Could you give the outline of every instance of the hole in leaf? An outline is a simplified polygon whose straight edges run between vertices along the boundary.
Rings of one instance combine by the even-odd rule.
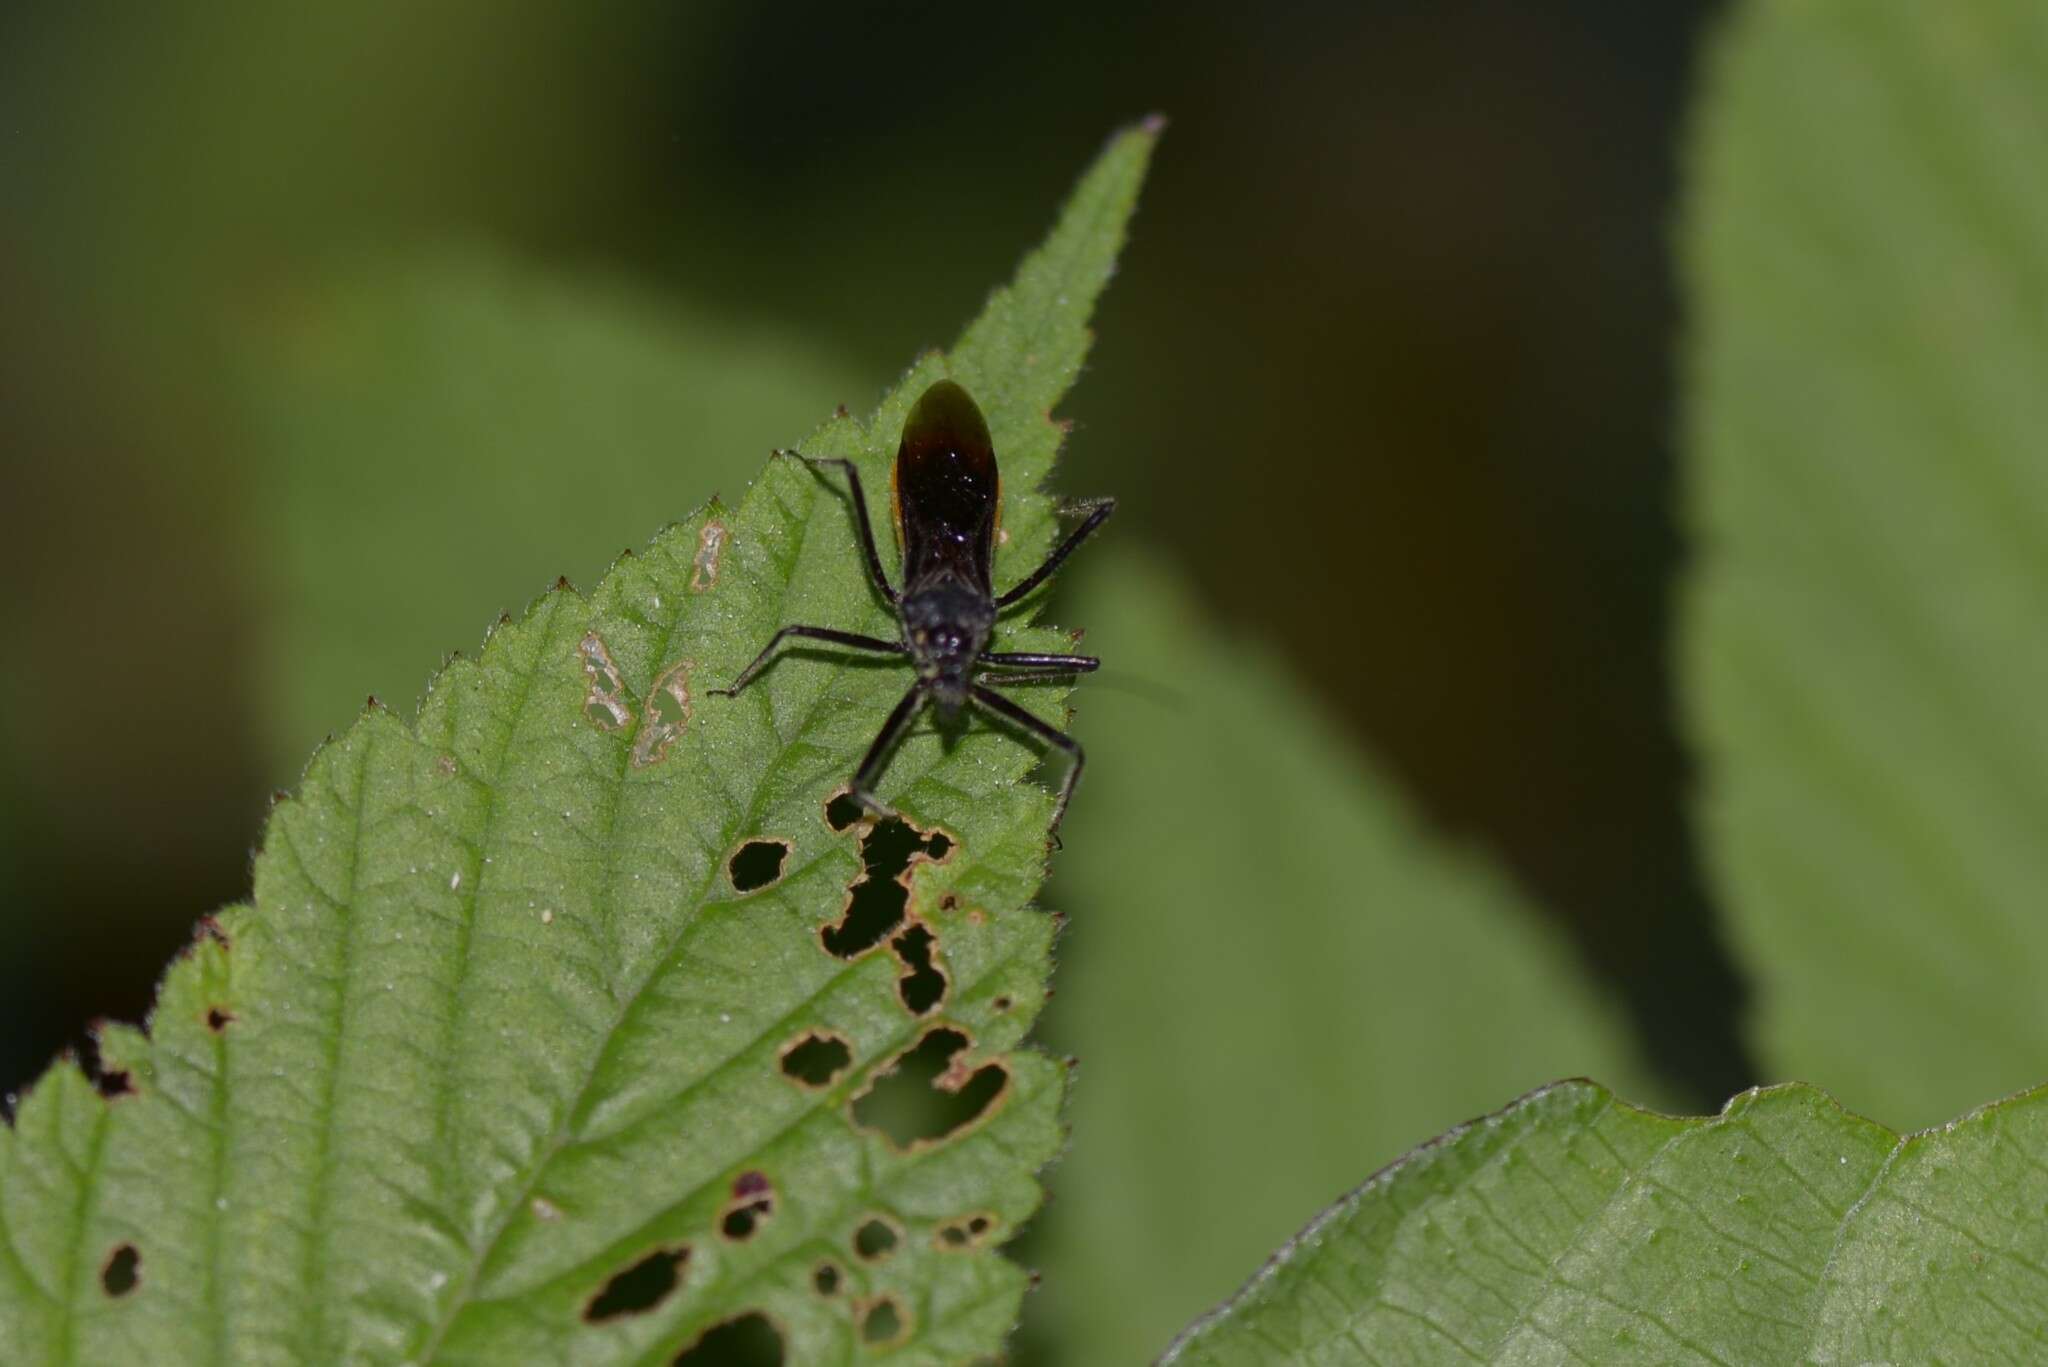
[[[652,1310],[674,1291],[680,1279],[680,1268],[689,1255],[688,1245],[668,1249],[657,1249],[612,1277],[587,1304],[582,1317],[588,1322],[596,1323]]]
[[[778,840],[755,840],[744,843],[728,862],[728,873],[734,888],[741,893],[749,893],[771,885],[780,878],[784,862],[791,849],[789,842]]]
[[[783,1072],[800,1086],[816,1089],[828,1088],[851,1061],[852,1055],[850,1045],[842,1038],[813,1030],[782,1049],[780,1064]]]
[[[931,859],[932,842],[945,841],[949,850],[953,844],[941,833],[924,834],[899,818],[878,820],[862,837],[863,875],[851,885],[846,907],[839,922],[821,929],[821,938],[827,950],[839,958],[852,959],[881,942],[902,922],[908,899],[910,866],[917,858]]]
[[[865,1261],[880,1260],[893,1252],[899,1240],[899,1232],[893,1224],[884,1218],[877,1216],[864,1221],[855,1232],[852,1244],[858,1256]]]
[[[632,748],[632,764],[636,767],[647,767],[661,761],[672,745],[686,730],[692,714],[689,675],[694,666],[694,660],[684,659],[670,666],[657,677],[644,706],[644,721]]]
[[[95,1086],[101,1096],[110,1100],[136,1093],[130,1072],[122,1069],[107,1069],[103,1068],[95,1079]]]
[[[109,1297],[118,1298],[131,1293],[139,1283],[140,1253],[132,1243],[123,1243],[115,1248],[103,1266],[100,1275],[104,1291]]]
[[[836,832],[843,832],[860,820],[863,814],[863,807],[850,793],[840,792],[827,800],[824,810],[824,819],[829,828]]]
[[[966,1035],[956,1029],[940,1028],[929,1031],[915,1047],[897,1058],[852,1104],[853,1121],[862,1128],[883,1133],[895,1148],[904,1149],[920,1144],[940,1142],[980,1117],[999,1097],[1009,1076],[1002,1063],[990,1062],[969,1074],[954,1059],[970,1044]]]
[[[735,1207],[727,1213],[721,1223],[721,1232],[726,1239],[732,1241],[743,1241],[753,1236],[759,1222],[772,1213],[773,1200],[765,1198]]]
[[[842,1280],[841,1270],[835,1263],[824,1262],[817,1265],[813,1272],[812,1280],[814,1289],[820,1297],[834,1297],[841,1288]]]
[[[979,1214],[941,1226],[934,1239],[935,1246],[944,1251],[959,1251],[977,1245],[992,1226],[991,1217]]]
[[[785,1361],[782,1336],[765,1314],[751,1312],[712,1326],[694,1343],[673,1359],[672,1367],[777,1367]]]
[[[624,700],[624,683],[604,641],[593,631],[581,639],[578,648],[588,683],[584,703],[585,716],[601,729],[609,731],[620,730],[632,724],[634,714]]]
[[[928,838],[925,851],[929,859],[934,862],[944,862],[950,854],[954,843],[950,837],[941,831],[934,831]]]
[[[934,938],[929,929],[920,924],[913,924],[892,941],[892,946],[907,970],[898,981],[898,993],[905,1007],[914,1015],[925,1015],[943,1000],[947,984],[946,976],[934,966],[931,950]]]
[[[233,1013],[221,1007],[215,1006],[208,1009],[205,1019],[208,1029],[216,1033],[222,1033],[226,1026],[237,1019]]]
[[[861,1320],[861,1335],[863,1343],[870,1346],[890,1344],[899,1341],[906,1336],[908,1328],[907,1318],[893,1299],[885,1297],[867,1306]]]

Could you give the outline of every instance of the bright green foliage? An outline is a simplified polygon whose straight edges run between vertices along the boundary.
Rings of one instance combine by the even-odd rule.
[[[1719,886],[1758,986],[1756,1035],[1774,1072],[1812,1079],[1891,1124],[1924,1124],[2048,1074],[2048,709],[2048,175],[2048,7],[2035,0],[1758,0],[1722,36],[1695,140],[1686,251],[1694,327],[1688,430],[1698,556],[1684,646],[1690,717],[1707,762],[1703,825]]]
[[[1027,1322],[1052,1334],[1053,1360],[1075,1364],[1142,1362],[1191,1317],[1225,1297],[1292,1230],[1370,1167],[1542,1080],[1585,1073],[1617,1081],[1638,1077],[1618,1026],[1528,907],[1483,860],[1443,848],[1266,648],[1218,627],[1155,564],[1102,547],[1067,577],[1074,613],[1107,663],[1086,693],[1075,731],[1090,748],[1089,774],[1070,820],[1055,901],[1073,912],[1050,1034],[1082,1057],[1071,1113],[1078,1140],[1056,1173],[1057,1200],[1044,1217],[1046,1279]]]
[[[868,400],[871,389],[785,334],[696,317],[670,299],[655,300],[599,279],[567,279],[476,251],[449,251],[356,261],[300,295],[243,351],[240,388],[252,426],[248,457],[259,510],[264,632],[258,650],[267,749],[283,779],[319,736],[340,730],[370,693],[411,709],[426,665],[563,573],[581,582],[674,517],[676,501],[745,487],[768,450],[789,436],[773,427],[781,414],[825,412],[836,401]]]
[[[1671,1119],[1631,1108],[1590,1082],[1556,1084],[1417,1150],[1378,1174],[1303,1230],[1226,1308],[1193,1328],[1164,1361],[1195,1367],[1235,1364],[1384,1362],[1825,1363],[2040,1360],[2048,1305],[2048,1091],[1989,1106],[1939,1130],[1901,1139],[1802,1084],[1745,1092],[1714,1119]]]
[[[774,1317],[793,1363],[847,1360],[884,1297],[902,1335],[858,1350],[878,1360],[949,1362],[994,1352],[1015,1316],[1026,1277],[994,1250],[1038,1205],[1035,1171],[1059,1145],[1060,1067],[1019,1044],[1045,992],[1051,920],[1028,906],[1042,875],[1049,794],[1023,779],[1035,756],[1006,734],[979,727],[948,748],[925,727],[899,751],[881,790],[916,823],[948,832],[945,860],[912,866],[909,911],[929,929],[946,994],[923,1019],[906,1009],[891,941],[847,961],[820,946],[861,869],[856,833],[831,830],[823,810],[907,680],[902,672],[797,653],[737,700],[710,698],[778,624],[796,619],[887,630],[886,613],[860,577],[847,505],[829,480],[778,460],[735,508],[715,504],[615,566],[588,598],[564,585],[437,677],[413,725],[377,707],[319,754],[265,833],[252,906],[227,913],[168,974],[149,1032],[109,1029],[100,1054],[133,1090],[108,1102],[67,1062],[50,1070],[0,1131],[0,1362],[666,1362],[715,1322],[754,1309]],[[829,423],[806,449],[855,458],[879,488],[907,402],[936,375],[955,375],[983,399],[1007,472],[1005,571],[1044,552],[1055,526],[1041,483],[1059,442],[1049,411],[1071,382],[1153,139],[1148,128],[1113,141],[1042,248],[949,354],[923,360],[869,422]],[[942,1141],[900,1149],[850,1118],[857,1095],[940,1022],[970,1040],[946,1082],[995,1065],[1004,1088],[984,1112]],[[844,1040],[849,1064],[814,1090],[785,1075],[777,1056],[815,1031]],[[741,895],[726,875],[735,848],[755,838],[788,842],[779,883]],[[655,1253],[683,1251],[672,1290],[636,1299],[610,1281]],[[854,1232],[878,1215],[901,1233],[885,1256],[858,1257]],[[1021,625],[1008,638],[1041,649],[1065,638]],[[813,1281],[823,1262],[838,1269],[831,1296]],[[1036,705],[1058,717],[1064,696],[1042,689]]]

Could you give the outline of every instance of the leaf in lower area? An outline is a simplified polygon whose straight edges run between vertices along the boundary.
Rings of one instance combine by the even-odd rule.
[[[1057,1200],[1042,1219],[1045,1278],[1026,1327],[1052,1335],[1050,1360],[1076,1364],[1140,1362],[1197,1312],[1221,1299],[1270,1248],[1371,1166],[1392,1159],[1415,1141],[1542,1082],[1573,1073],[1639,1078],[1620,1011],[1607,1008],[1535,908],[1484,858],[1435,837],[1329,713],[1263,642],[1210,620],[1159,563],[1106,545],[1069,573],[1068,600],[1107,663],[1085,694],[1074,729],[1090,749],[1088,776],[1069,823],[1054,902],[1073,911],[1047,1037],[1082,1056],[1072,1106],[1077,1142],[1057,1170]]]
[[[1315,1219],[1228,1304],[1189,1330],[1162,1361],[1187,1367],[1334,1362],[1832,1363],[2037,1360],[2048,1313],[2048,1089],[1988,1106],[1938,1130],[1902,1137],[1843,1110],[1818,1089],[1794,1084],[1744,1093],[1715,1118],[1672,1119],[1631,1108],[1591,1082],[1552,1085],[1409,1154]]]
[[[1816,1079],[1890,1124],[1923,1124],[2040,1078],[2048,1055],[2048,1002],[2037,986],[2048,952],[2048,290],[2048,9],[2036,1],[1768,0],[1739,8],[1711,63],[1692,151],[1686,253],[1694,326],[1688,416],[1692,519],[1699,545],[1684,639],[1688,710],[1706,762],[1701,826],[1734,928],[1758,983],[1756,1035],[1776,1073]]]
[[[775,461],[735,507],[716,503],[617,563],[588,597],[563,584],[439,675],[413,723],[375,705],[309,766],[298,794],[275,808],[256,863],[253,905],[224,913],[168,973],[148,1033],[112,1026],[99,1037],[100,1085],[70,1061],[49,1070],[0,1129],[0,1361],[39,1362],[667,1362],[779,1347],[789,1362],[833,1361],[887,1345],[914,1362],[992,1354],[1015,1319],[1027,1276],[996,1249],[1040,1203],[1035,1173],[1060,1144],[1061,1066],[1021,1043],[1045,993],[1052,920],[1029,906],[1043,873],[1050,794],[1025,779],[1037,756],[1007,733],[975,727],[950,746],[922,728],[899,751],[881,788],[920,833],[828,821],[827,807],[905,682],[902,671],[794,651],[739,699],[709,698],[784,621],[875,628],[887,618],[862,576],[840,487],[793,461]],[[1047,241],[950,354],[921,361],[871,422],[834,421],[806,449],[857,459],[878,489],[908,399],[939,373],[961,377],[984,398],[1007,477],[1008,564],[1047,545],[1055,523],[1040,485],[1058,442],[1050,412],[1073,376],[1156,131],[1146,126],[1111,142]],[[919,1011],[902,994],[906,963],[887,933],[840,954],[824,940],[869,883],[894,887],[909,886],[892,910],[945,984]],[[882,1120],[859,1106],[937,1037],[948,1066]],[[878,1219],[901,1234],[886,1256],[863,1256],[858,1232]],[[1038,650],[1065,638],[1022,624],[1006,636]],[[757,843],[781,847],[772,876],[755,877]],[[987,1237],[956,1245],[944,1233],[979,1219]]]

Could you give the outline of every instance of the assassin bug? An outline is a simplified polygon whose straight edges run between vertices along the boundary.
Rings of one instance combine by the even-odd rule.
[[[729,687],[711,691],[728,697],[738,694],[765,668],[782,642],[792,636],[865,651],[907,656],[917,673],[910,689],[889,714],[854,774],[850,793],[868,810],[889,814],[872,792],[891,750],[928,700],[946,723],[970,702],[1066,753],[1070,761],[1050,822],[1054,838],[1085,762],[1081,745],[975,677],[988,669],[1018,679],[1094,671],[1100,660],[1079,655],[987,651],[999,610],[1022,599],[1052,574],[1115,510],[1113,498],[1092,502],[1084,519],[1035,570],[999,596],[992,589],[993,549],[1001,507],[1000,474],[983,413],[960,385],[942,379],[925,390],[907,417],[892,476],[894,515],[903,551],[901,592],[890,586],[876,546],[857,469],[848,459],[797,457],[814,469],[837,466],[845,474],[868,575],[899,618],[902,638],[896,642],[822,626],[784,625]]]

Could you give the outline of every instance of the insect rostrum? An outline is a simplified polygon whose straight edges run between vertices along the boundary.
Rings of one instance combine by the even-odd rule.
[[[845,474],[868,573],[881,594],[897,611],[902,636],[897,642],[822,626],[783,626],[729,687],[712,692],[733,697],[761,673],[784,640],[794,637],[909,658],[916,679],[885,721],[852,777],[851,794],[870,811],[889,813],[873,791],[891,749],[928,701],[948,720],[970,702],[1038,737],[1070,757],[1050,826],[1055,836],[1085,761],[1080,745],[994,689],[988,671],[1010,677],[1092,672],[1100,660],[1082,655],[1000,652],[987,650],[998,612],[1035,589],[1114,512],[1114,499],[1090,503],[1086,517],[1033,572],[999,596],[993,590],[992,569],[1001,498],[999,469],[985,420],[972,398],[956,383],[943,379],[925,390],[907,417],[893,472],[894,514],[903,550],[900,592],[890,584],[876,547],[858,472],[849,460],[795,456],[815,468],[836,466]]]

